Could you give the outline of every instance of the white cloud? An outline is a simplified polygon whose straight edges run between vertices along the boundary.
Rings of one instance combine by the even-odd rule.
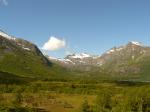
[[[65,47],[66,45],[66,44],[65,40],[58,39],[57,37],[51,36],[49,40],[44,44],[42,48],[43,50],[52,51],[58,50]]]
[[[0,0],[0,4],[2,4],[6,6],[8,5],[8,1],[6,0]]]

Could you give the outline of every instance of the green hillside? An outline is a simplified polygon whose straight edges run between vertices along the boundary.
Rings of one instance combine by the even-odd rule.
[[[54,78],[60,75],[62,76],[67,74],[66,70],[62,67],[47,60],[47,59],[35,45],[27,41],[19,39],[14,41],[15,40],[10,40],[0,36],[0,71],[1,71],[17,75],[18,76],[30,77],[37,78]],[[25,48],[31,49],[29,50],[23,49]],[[21,44],[23,46],[18,46]]]

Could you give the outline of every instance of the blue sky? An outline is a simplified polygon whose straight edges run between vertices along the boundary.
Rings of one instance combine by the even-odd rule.
[[[150,0],[5,0],[0,0],[0,29],[1,29],[11,34],[33,42],[39,46],[37,47],[42,47],[46,41],[48,41],[50,36],[55,36],[66,41],[66,47],[56,51],[46,51],[50,56],[59,57],[64,57],[67,51],[81,53],[79,52],[84,52],[92,54],[100,54],[114,46],[118,46],[124,44],[125,44],[129,41],[139,41],[147,45],[150,45]],[[2,2],[4,1],[8,4]]]

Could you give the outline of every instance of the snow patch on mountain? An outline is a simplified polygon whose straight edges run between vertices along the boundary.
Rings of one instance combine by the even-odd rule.
[[[131,43],[135,45],[139,46],[143,45],[139,42],[135,41],[131,41]]]
[[[32,50],[31,49],[22,44],[17,42],[17,38],[14,37],[9,35],[3,31],[1,29],[0,31],[0,36],[1,36],[7,39],[12,40],[15,42],[16,42],[17,45],[23,47],[21,48],[28,51]]]
[[[72,63],[70,64],[75,64],[75,63],[68,59],[64,59],[60,58],[49,57],[50,60],[58,61],[66,64]]]
[[[85,53],[80,53],[82,54],[75,54],[70,56],[71,58],[80,59],[92,57],[90,55]]]
[[[23,45],[19,43],[16,44],[20,46],[25,50],[30,51],[31,49],[27,47],[26,47]]]
[[[4,32],[0,30],[0,35],[4,37],[5,38],[9,39],[10,40],[15,40],[17,39],[13,37]]]
[[[126,46],[122,46],[117,48],[115,47],[107,51],[106,54],[111,54],[117,51],[119,51],[123,50]],[[139,42],[135,41],[130,41],[132,42],[128,42],[130,43],[126,45],[133,45],[136,46],[134,45],[138,46],[142,46],[143,45]],[[132,49],[134,52],[135,48],[133,46]]]
[[[124,48],[122,47],[118,47],[120,48],[116,48],[116,51],[120,51]]]
[[[57,60],[65,63],[68,64],[70,63],[75,64],[75,63],[68,59],[59,59]]]
[[[112,49],[110,50],[105,53],[110,54],[116,51],[113,49]]]
[[[25,47],[21,47],[25,50],[30,51],[31,49]]]
[[[68,59],[66,59],[64,60],[73,64],[76,64],[74,62]]]

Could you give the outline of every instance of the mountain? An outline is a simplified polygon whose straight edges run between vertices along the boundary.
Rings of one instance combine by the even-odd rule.
[[[71,70],[76,70],[87,71],[91,71],[92,68],[93,70],[92,66],[94,66],[95,69],[96,67],[100,65],[96,64],[95,60],[96,61],[97,58],[98,60],[99,56],[87,54],[88,53],[81,53],[79,54],[73,54],[66,56],[64,59],[60,59],[59,57],[59,59],[51,57],[48,58],[49,60],[55,63],[60,64],[60,65],[65,67]]]
[[[40,51],[36,45],[28,41],[11,36],[4,32],[0,30],[0,69],[1,79],[4,75],[7,76],[11,76],[15,77],[16,80],[25,80],[26,83],[26,78],[24,77],[32,78],[54,79],[69,80],[74,80],[83,78],[84,79],[94,79],[99,80],[104,78],[107,79],[116,79],[114,80],[121,79],[127,80],[132,79],[136,80],[149,81],[150,79],[150,47],[142,45],[140,42],[131,41],[125,45],[118,47],[114,47],[107,51],[101,55],[92,55],[85,53],[76,54],[72,54],[67,56],[63,59],[60,59],[49,57],[44,56],[41,51]],[[9,79],[5,78],[8,80],[14,80],[13,78]]]
[[[79,54],[74,54],[66,56],[64,59],[53,59],[53,62],[59,63],[61,65],[69,69],[74,70],[79,70],[83,72],[91,72],[92,75],[90,76],[97,74],[101,75],[102,74],[107,74],[109,78],[110,77],[123,77],[127,78],[128,77],[136,79],[150,80],[150,68],[149,70],[150,62],[150,47],[145,46],[143,45],[139,42],[132,41],[127,44],[119,47],[114,47],[111,49],[102,54],[103,55],[96,56],[83,53]],[[48,58],[51,60],[52,60],[52,58]]]
[[[29,77],[40,77],[44,78],[53,77],[64,73],[65,71],[65,69],[60,66],[59,66],[56,64],[54,64],[47,59],[38,48],[36,45],[28,41],[14,37],[9,35],[3,31],[0,30],[0,71],[4,73],[13,74],[18,76]]]
[[[150,76],[149,72],[150,72],[148,68],[149,68],[150,64],[150,47],[142,45],[141,43],[137,42],[129,42],[127,45],[116,48],[118,47],[115,47],[113,48],[108,51],[101,56],[101,60],[102,66],[100,67],[111,74],[116,74],[116,73],[121,75],[130,76],[134,76],[138,78],[138,77],[150,80]]]

